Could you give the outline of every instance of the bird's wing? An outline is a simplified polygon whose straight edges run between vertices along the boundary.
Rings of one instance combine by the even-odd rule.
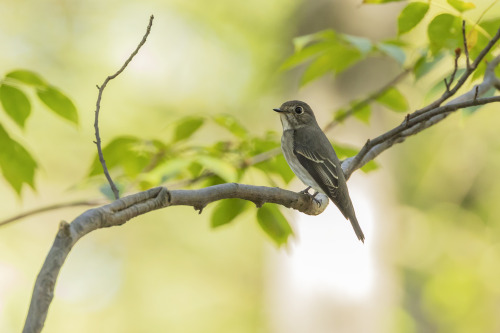
[[[337,197],[337,190],[339,186],[338,171],[336,166],[333,161],[320,155],[320,154],[311,150],[304,145],[296,146],[294,148],[294,153],[302,166],[306,169],[321,188],[328,196]]]

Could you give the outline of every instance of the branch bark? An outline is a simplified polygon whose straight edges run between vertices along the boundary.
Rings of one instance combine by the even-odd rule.
[[[55,240],[37,277],[23,333],[41,332],[54,294],[54,289],[59,272],[68,254],[77,241],[87,234],[98,229],[121,225],[133,218],[151,211],[172,206],[191,206],[201,212],[206,205],[215,201],[230,198],[238,198],[252,201],[259,207],[266,203],[273,203],[282,205],[310,215],[317,215],[323,212],[328,204],[328,198],[321,193],[316,196],[317,203],[310,195],[276,188],[238,184],[234,183],[228,183],[195,190],[169,190],[164,187],[159,187],[124,197],[104,206],[88,210],[76,218],[69,224],[65,221],[61,222]]]

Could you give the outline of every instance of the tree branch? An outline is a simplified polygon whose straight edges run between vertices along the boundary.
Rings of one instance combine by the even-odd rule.
[[[228,183],[195,190],[174,190],[170,191],[164,187],[159,187],[124,197],[104,206],[88,210],[76,218],[69,225],[66,221],[61,222],[55,240],[37,277],[23,333],[34,333],[42,330],[54,292],[56,281],[61,268],[68,254],[77,241],[88,233],[98,229],[121,225],[133,218],[151,211],[172,206],[191,206],[200,211],[208,204],[218,200],[230,198],[238,198],[252,201],[259,207],[266,203],[273,203],[297,210],[310,215],[317,215],[324,211],[328,204],[328,198],[322,194],[315,196],[319,204],[309,195],[276,188]]]
[[[100,107],[100,104],[103,92],[109,81],[115,78],[122,73],[133,58],[146,41],[151,29],[154,17],[155,16],[151,15],[147,28],[146,32],[141,41],[136,48],[122,66],[116,73],[112,75],[107,77],[102,85],[97,87],[99,91],[97,100],[96,105],[94,126],[96,139],[95,143],[97,147],[99,159],[103,169],[103,171],[110,186],[113,192],[115,199],[119,199],[119,191],[113,181],[111,177],[107,168],[105,160],[102,152],[101,141],[98,123]]]

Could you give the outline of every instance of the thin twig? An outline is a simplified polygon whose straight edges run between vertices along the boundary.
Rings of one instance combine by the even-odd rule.
[[[0,227],[6,225],[10,223],[27,217],[45,212],[59,209],[64,208],[82,206],[90,206],[90,207],[104,204],[107,200],[82,200],[78,201],[64,203],[54,204],[38,208],[30,210],[24,212],[11,217],[0,221]]]
[[[463,20],[462,25],[462,31],[464,47],[464,51],[466,58],[466,68],[469,69],[470,69],[470,60],[469,56],[468,45],[466,35],[466,24],[465,20]]]
[[[459,48],[455,49],[455,50],[454,69],[450,77],[450,79],[449,83],[445,77],[444,82],[446,87],[446,91],[449,92],[450,92],[450,88],[455,78],[456,73],[458,68],[458,60],[460,56],[461,52],[460,48]]]
[[[146,32],[141,41],[136,48],[118,71],[113,75],[107,77],[104,82],[101,86],[97,86],[99,90],[98,96],[96,104],[95,116],[95,120],[94,124],[96,140],[95,143],[97,147],[100,162],[107,180],[113,192],[115,199],[119,199],[119,191],[113,181],[111,177],[107,168],[105,160],[102,152],[101,141],[99,130],[98,121],[100,108],[100,104],[103,92],[109,81],[115,78],[124,71],[124,70],[146,41],[151,29],[154,17],[155,16],[151,15],[147,28]]]

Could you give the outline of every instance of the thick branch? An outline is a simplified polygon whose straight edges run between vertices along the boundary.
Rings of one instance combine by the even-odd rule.
[[[252,201],[259,207],[266,203],[273,203],[297,210],[310,215],[320,214],[328,206],[328,198],[320,193],[316,197],[319,203],[315,202],[310,195],[281,189],[261,186],[255,186],[232,183],[228,183],[195,190],[176,190],[170,191],[164,187],[155,188],[119,199],[105,206],[88,210],[74,220],[69,225],[66,221],[61,222],[56,238],[37,277],[23,333],[40,332],[43,327],[53,295],[58,274],[68,254],[74,245],[80,238],[97,229],[121,225],[133,218],[151,211],[171,206],[191,206],[200,211],[208,204],[218,200],[230,198],[238,198]]]

